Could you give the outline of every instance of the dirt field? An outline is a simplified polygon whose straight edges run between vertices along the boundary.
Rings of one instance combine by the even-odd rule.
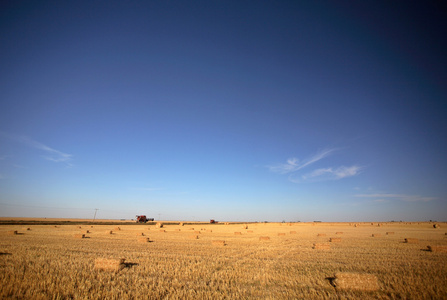
[[[104,225],[100,223],[93,225],[0,225],[0,299],[225,299],[403,299],[447,299],[447,234],[447,224],[441,222],[438,229],[429,223],[350,223],[285,223],[228,224],[166,225],[158,229],[156,225]],[[100,270],[99,258],[114,259],[109,270]],[[427,251],[429,244],[434,251]],[[121,265],[119,259],[125,259]]]

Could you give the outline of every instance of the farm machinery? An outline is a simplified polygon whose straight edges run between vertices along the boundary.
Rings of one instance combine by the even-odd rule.
[[[137,215],[136,218],[136,223],[147,223],[149,221],[154,221],[154,218],[148,218],[144,215]]]

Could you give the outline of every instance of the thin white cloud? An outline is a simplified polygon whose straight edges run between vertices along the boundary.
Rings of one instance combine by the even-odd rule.
[[[358,175],[362,168],[356,165],[354,165],[349,167],[343,166],[336,168],[323,168],[317,169],[307,174],[303,175],[299,178],[291,176],[288,179],[294,182],[316,181],[337,180]]]
[[[338,149],[334,148],[330,148],[319,152],[308,159],[300,162],[297,158],[289,158],[285,164],[279,164],[268,167],[270,171],[281,174],[289,174],[288,179],[293,182],[298,183],[309,181],[314,181],[337,180],[358,175],[363,168],[357,165],[349,166],[342,166],[335,168],[330,167],[317,169],[309,173],[302,175],[297,174],[298,171],[315,163],[330,155]]]
[[[384,201],[387,199],[394,199],[407,202],[426,202],[431,201],[437,199],[436,197],[426,197],[418,195],[395,194],[388,193],[378,193],[374,194],[358,194],[354,195],[355,197],[364,198],[374,198],[374,201],[379,202]]]
[[[285,164],[279,164],[267,167],[271,170],[270,171],[281,174],[285,174],[295,172],[316,162],[326,157],[336,150],[338,149],[326,149],[316,154],[310,158],[302,162],[301,162],[296,158],[289,158]]]
[[[20,143],[26,146],[44,151],[47,154],[43,158],[51,161],[59,163],[60,162],[64,163],[68,166],[74,166],[70,162],[72,159],[73,155],[61,152],[61,151],[52,148],[46,145],[25,136],[7,134],[0,132],[1,135]]]

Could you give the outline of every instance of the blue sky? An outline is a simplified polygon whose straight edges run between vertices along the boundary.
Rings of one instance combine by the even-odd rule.
[[[446,99],[446,8],[437,2],[420,3],[377,1],[355,3],[324,1],[313,3],[294,1],[153,1],[11,1],[0,8],[0,217],[59,217],[92,218],[96,207],[98,218],[130,219],[139,214],[169,220],[288,221],[332,221],[447,220]]]

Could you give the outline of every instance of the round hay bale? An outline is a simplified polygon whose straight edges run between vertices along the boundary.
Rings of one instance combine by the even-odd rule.
[[[263,236],[259,237],[260,242],[261,241],[265,241],[270,240],[270,237],[268,236]]]
[[[283,233],[278,233],[278,236],[285,236],[287,234]]]
[[[290,231],[290,234],[296,234],[298,232],[294,231]]]
[[[341,238],[330,238],[329,242],[341,242]]]
[[[190,239],[199,239],[199,236],[197,235],[192,235],[191,234]]]
[[[318,235],[317,233],[317,237],[324,237],[327,235],[323,233],[319,233]]]
[[[314,243],[312,248],[314,249],[329,250],[331,246],[329,245],[331,244],[315,243]]]
[[[212,245],[223,246],[227,245],[226,244],[224,240],[213,240],[212,243]]]

